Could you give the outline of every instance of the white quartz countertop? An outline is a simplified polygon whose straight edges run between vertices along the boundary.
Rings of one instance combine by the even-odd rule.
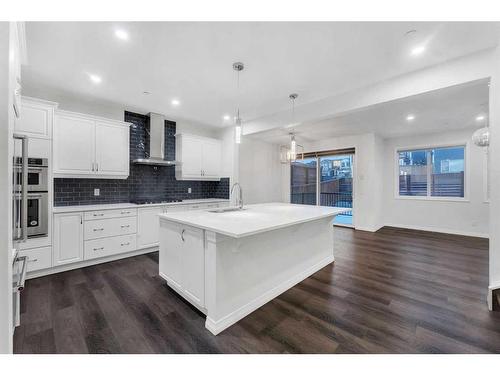
[[[304,205],[281,203],[265,203],[261,204],[246,205],[243,210],[218,213],[210,212],[207,210],[172,212],[159,215],[162,220],[171,221],[215,232],[231,237],[238,238],[252,235],[289,226],[334,216],[349,210],[345,208],[340,208]]]
[[[184,205],[207,204],[221,202],[227,202],[230,200],[224,199],[219,199],[212,198],[208,199],[196,199],[184,200],[181,202],[157,203],[151,204],[122,203],[112,204],[81,205],[63,206],[53,207],[53,213],[61,213],[80,212],[91,211],[104,210],[119,209],[136,208],[143,207],[166,206],[180,206]]]

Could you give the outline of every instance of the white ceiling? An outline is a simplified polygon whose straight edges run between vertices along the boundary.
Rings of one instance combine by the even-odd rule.
[[[294,128],[294,132],[299,141],[308,142],[342,136],[355,135],[366,133],[375,133],[384,138],[389,138],[439,132],[450,130],[481,127],[485,125],[487,120],[489,96],[488,80],[478,81],[425,93],[369,107],[343,115],[317,122],[303,124]],[[252,138],[280,144],[289,142],[289,130],[282,128],[250,135]],[[476,117],[480,115],[485,116],[485,120],[481,122],[476,121]],[[416,117],[410,121],[405,118],[410,114]]]
[[[497,45],[500,32],[499,23],[460,22],[456,23],[379,22],[375,23],[346,22],[312,23],[209,23],[141,22],[129,23],[75,22],[27,22],[28,66],[23,67],[23,82],[26,87],[49,87],[75,94],[169,115],[215,126],[227,126],[222,119],[223,114],[233,114],[236,104],[236,76],[231,66],[234,61],[243,61],[246,67],[242,74],[239,99],[244,120],[251,120],[289,108],[288,94],[298,91],[301,104],[310,102]],[[113,33],[117,27],[129,32],[129,41],[118,40]],[[410,51],[413,47],[425,43],[427,50],[418,57],[411,56]],[[96,86],[88,80],[88,72],[102,76],[102,82]],[[181,105],[174,108],[170,103],[173,98],[180,99]],[[408,30],[418,31],[405,37]],[[150,91],[151,95],[144,95],[143,91]]]

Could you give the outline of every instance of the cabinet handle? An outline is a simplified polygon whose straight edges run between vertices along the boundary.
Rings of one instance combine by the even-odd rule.
[[[28,259],[28,263],[33,262],[37,262],[37,258],[33,258],[35,259]]]
[[[94,164],[92,161],[92,165],[91,170],[94,171]]]
[[[130,242],[126,242],[128,243],[122,243],[121,246],[126,246],[130,245]]]
[[[102,231],[104,230],[104,228],[96,228],[92,230],[95,232],[100,231]]]
[[[128,211],[121,211],[121,214],[129,214],[132,212]]]
[[[96,217],[100,216],[104,216],[104,214],[103,213],[97,214],[94,213],[93,216]]]
[[[104,248],[105,247],[100,247],[98,248],[93,248],[94,252],[95,251],[103,250]]]
[[[131,226],[129,225],[121,225],[121,228],[128,228]]]
[[[99,171],[99,166],[97,162],[96,165],[96,171]]]
[[[181,233],[181,239],[184,243],[185,242],[184,235],[185,229],[183,229]]]

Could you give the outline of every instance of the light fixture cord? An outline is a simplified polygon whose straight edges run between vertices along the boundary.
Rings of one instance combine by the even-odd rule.
[[[237,107],[237,120],[239,123],[240,115],[240,92],[239,88],[240,84],[240,70],[237,70]]]

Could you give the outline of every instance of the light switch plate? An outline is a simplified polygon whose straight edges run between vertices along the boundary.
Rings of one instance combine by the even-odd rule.
[[[100,189],[96,188],[95,190],[94,188],[94,196],[100,196]]]
[[[192,190],[190,186],[188,189],[188,194],[191,194],[192,192]]]

